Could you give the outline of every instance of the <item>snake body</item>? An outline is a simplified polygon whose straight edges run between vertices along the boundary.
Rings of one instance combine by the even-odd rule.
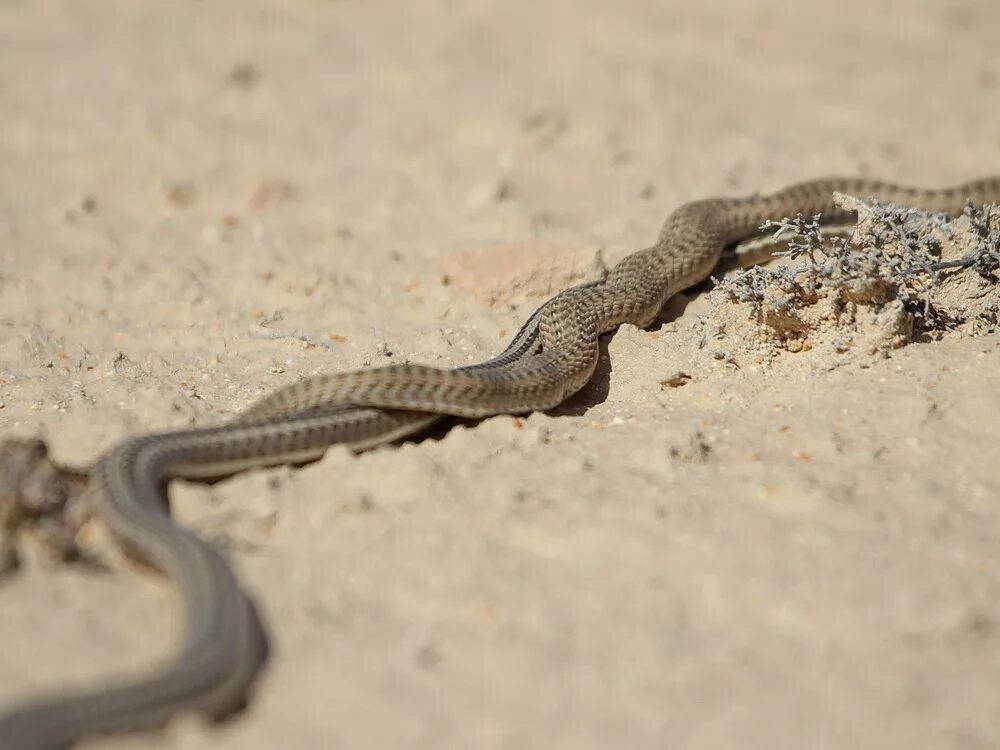
[[[795,184],[771,195],[701,200],[684,205],[669,216],[655,244],[623,258],[602,281],[571,288],[550,299],[531,316],[501,355],[481,364],[448,370],[409,364],[312,377],[277,390],[228,423],[214,427],[141,435],[123,440],[98,462],[91,477],[99,497],[98,513],[125,551],[161,570],[176,585],[184,613],[182,637],[173,655],[152,672],[104,688],[34,700],[0,717],[0,749],[49,750],[67,747],[83,736],[156,728],[186,710],[219,720],[242,707],[266,655],[266,642],[258,615],[223,558],[209,545],[171,520],[164,488],[174,478],[208,479],[226,476],[251,467],[317,460],[334,443],[361,450],[416,433],[446,415],[481,417],[504,413],[523,413],[554,407],[589,381],[598,362],[599,336],[624,323],[649,326],[671,295],[706,278],[725,247],[758,234],[761,222],[796,214],[820,214],[831,224],[852,219],[832,201],[836,191],[955,215],[967,201],[1000,201],[1000,176],[938,190],[927,190],[862,179],[827,179]]]

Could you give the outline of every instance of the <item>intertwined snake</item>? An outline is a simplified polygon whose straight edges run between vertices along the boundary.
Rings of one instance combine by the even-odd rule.
[[[212,547],[171,520],[165,495],[166,482],[174,478],[218,478],[255,466],[297,463],[317,459],[334,443],[360,450],[416,433],[446,415],[477,417],[552,408],[590,380],[598,360],[599,336],[624,323],[647,327],[673,294],[706,278],[726,247],[757,235],[762,222],[798,213],[823,215],[824,221],[836,223],[852,218],[833,204],[834,191],[947,213],[959,213],[967,200],[992,203],[1000,200],[1000,176],[941,190],[925,190],[861,179],[824,179],[794,185],[771,195],[732,199],[712,199],[688,203],[670,215],[654,245],[625,257],[603,280],[558,293],[535,312],[501,355],[480,365],[447,370],[408,364],[315,377],[279,389],[232,421],[220,426],[130,437],[111,449],[95,466],[91,477],[99,496],[98,514],[127,552],[163,571],[179,590],[184,611],[183,636],[175,653],[154,672],[90,693],[60,695],[28,703],[0,717],[0,748],[22,750],[62,748],[87,735],[153,729],[184,710],[220,719],[242,707],[265,655],[266,643],[257,615],[223,558]]]

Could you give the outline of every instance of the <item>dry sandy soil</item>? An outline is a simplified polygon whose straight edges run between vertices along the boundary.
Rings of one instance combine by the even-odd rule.
[[[1000,171],[999,3],[963,1],[796,3],[777,0],[468,2],[4,0],[0,23],[0,433],[45,436],[58,459],[85,464],[128,432],[214,423],[279,385],[313,373],[410,360],[445,366],[487,359],[546,295],[592,272],[597,251],[609,262],[651,242],[668,212],[688,199],[755,192],[830,173],[861,174],[934,187]],[[341,449],[303,470],[255,471],[214,486],[172,486],[177,517],[222,545],[265,614],[275,651],[248,710],[221,728],[183,720],[159,735],[92,743],[93,748],[242,748],[984,748],[1000,746],[1000,478],[1000,335],[953,336],[847,362],[786,354],[776,366],[738,367],[694,334],[711,301],[692,293],[647,332],[626,326],[609,340],[595,383],[558,412],[460,425],[438,438],[354,457]],[[114,557],[98,529],[86,532],[113,563],[110,575],[47,564],[29,543],[24,571],[0,590],[0,705],[39,690],[142,668],[167,651],[177,623],[169,586]],[[680,370],[692,376],[681,388],[662,385]]]

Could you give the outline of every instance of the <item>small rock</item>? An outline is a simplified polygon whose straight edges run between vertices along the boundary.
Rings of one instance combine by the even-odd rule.
[[[693,378],[688,374],[679,370],[677,373],[661,381],[660,382],[661,390],[665,390],[667,388],[674,388],[686,385]]]

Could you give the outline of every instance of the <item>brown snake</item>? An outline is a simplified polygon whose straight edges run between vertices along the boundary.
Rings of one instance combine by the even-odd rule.
[[[241,708],[266,654],[266,640],[256,613],[223,558],[212,547],[171,520],[165,495],[166,482],[174,478],[206,479],[227,476],[250,467],[317,460],[334,443],[360,450],[416,433],[446,415],[481,417],[505,413],[522,413],[554,407],[589,381],[598,362],[599,336],[626,322],[642,327],[653,323],[668,297],[704,279],[716,265],[724,248],[757,235],[762,221],[798,214],[822,214],[825,222],[839,223],[852,218],[833,204],[834,191],[953,214],[962,210],[965,201],[1000,202],[1000,176],[941,190],[925,190],[862,179],[826,179],[797,184],[770,195],[733,199],[709,199],[686,204],[669,216],[655,244],[623,258],[604,280],[563,291],[537,309],[504,352],[484,364],[448,370],[416,365],[401,365],[315,377],[278,389],[232,421],[221,426],[142,435],[125,439],[100,459],[91,476],[98,495],[98,513],[119,543],[131,554],[163,571],[178,588],[184,614],[182,638],[174,654],[154,671],[88,692],[61,694],[29,702],[0,716],[0,749],[45,750],[67,747],[83,736],[150,729],[162,725],[179,712],[194,711],[218,720]]]

